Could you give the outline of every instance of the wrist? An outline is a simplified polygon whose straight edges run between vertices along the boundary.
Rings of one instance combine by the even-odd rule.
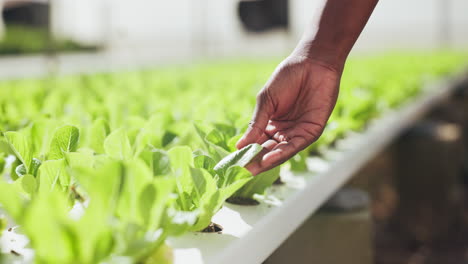
[[[296,48],[290,56],[296,57],[300,57],[313,63],[317,63],[329,68],[334,71],[340,74],[342,73],[347,57],[349,52],[335,48],[333,48],[329,45],[320,44],[313,41],[308,41],[304,42],[301,42]]]

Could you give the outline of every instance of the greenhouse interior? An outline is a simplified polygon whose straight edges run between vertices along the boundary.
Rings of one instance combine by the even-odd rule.
[[[286,264],[453,264],[468,263],[468,0],[197,0],[0,0],[0,264]]]

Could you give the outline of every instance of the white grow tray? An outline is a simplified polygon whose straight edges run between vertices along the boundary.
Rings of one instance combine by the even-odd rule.
[[[358,134],[351,134],[338,145],[338,149],[328,151],[324,159],[312,158],[308,161],[309,172],[296,174],[283,170],[281,176],[285,184],[271,187],[261,204],[257,206],[242,206],[226,203],[212,220],[224,228],[222,234],[210,233],[191,233],[175,238],[170,238],[168,242],[174,249],[175,264],[260,264],[311,215],[354,174],[372,158],[382,150],[397,136],[434,106],[450,96],[462,79],[452,79],[438,82],[429,86],[422,94],[398,111],[390,112],[383,117],[371,123],[369,127],[365,132]]]

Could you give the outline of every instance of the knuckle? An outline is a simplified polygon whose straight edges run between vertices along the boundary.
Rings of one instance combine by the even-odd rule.
[[[257,103],[258,102],[263,102],[265,100],[266,96],[266,94],[264,90],[260,91],[256,96]]]
[[[322,135],[324,131],[325,127],[324,125],[318,125],[315,130],[314,130],[310,132],[312,140],[311,144],[312,143],[319,139]]]
[[[267,102],[270,98],[271,100],[271,86],[267,85],[259,92],[258,92],[256,97],[257,101]]]
[[[260,130],[261,132],[261,128],[258,126],[257,122],[256,122],[253,120],[249,122],[248,125],[249,129],[252,130]]]
[[[265,88],[257,94],[256,99],[257,104],[257,108],[262,109],[266,111],[270,111],[267,109],[273,109],[275,104],[274,101],[273,97],[272,97],[270,92],[269,89]]]

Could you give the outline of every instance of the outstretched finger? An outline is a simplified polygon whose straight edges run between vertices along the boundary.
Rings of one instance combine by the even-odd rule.
[[[259,167],[255,169],[252,173],[255,175],[262,172],[269,170],[275,167],[280,165],[291,158],[296,154],[303,149],[308,146],[308,142],[304,138],[300,137],[295,137],[290,140],[278,143],[273,149],[264,155],[259,163]]]
[[[262,144],[263,149],[262,150],[254,159],[251,163],[249,163],[246,167],[253,175],[257,175],[258,173],[262,172],[262,164],[261,166],[262,160],[264,155],[268,153],[278,145],[277,141],[273,139],[269,139]]]
[[[265,130],[268,124],[270,117],[270,111],[267,100],[264,96],[260,95],[258,98],[257,103],[252,120],[249,124],[247,131],[244,134],[241,139],[237,142],[236,147],[239,149],[253,143],[259,143],[261,144],[267,140],[268,136],[265,134]]]
[[[262,162],[265,167],[274,167],[283,163],[308,146],[308,142],[302,137],[294,137],[288,141],[281,142],[277,145],[268,153],[263,156]]]

